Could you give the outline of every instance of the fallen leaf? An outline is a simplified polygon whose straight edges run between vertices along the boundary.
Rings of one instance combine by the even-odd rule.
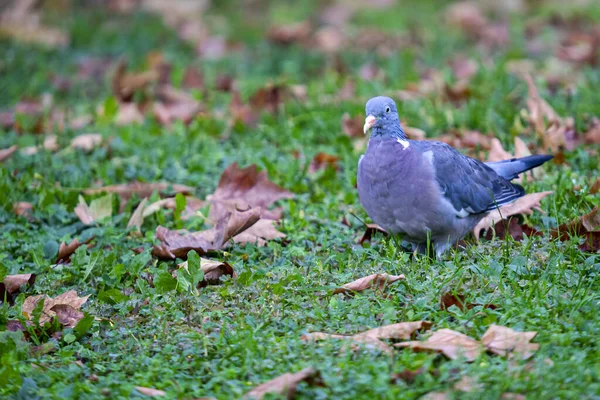
[[[260,208],[252,208],[244,211],[235,210],[224,215],[217,222],[216,227],[207,230],[195,232],[179,231],[170,230],[161,226],[157,227],[156,232],[156,237],[161,243],[153,248],[153,255],[162,259],[173,259],[177,258],[186,259],[188,251],[193,250],[202,255],[212,251],[220,250],[230,239],[246,230],[256,223],[260,218]]]
[[[473,230],[475,237],[479,238],[482,230],[485,230],[495,225],[495,223],[514,215],[523,214],[531,214],[535,208],[536,209],[541,210],[540,205],[541,200],[553,192],[551,190],[546,192],[541,192],[528,194],[509,204],[501,206],[498,208],[491,211],[483,218],[479,221]]]
[[[236,276],[235,272],[232,266],[228,263],[204,258],[200,258],[200,266],[204,274],[204,279],[198,284],[198,288],[203,288],[210,284],[211,285],[219,284],[221,276],[230,276],[235,278]],[[178,263],[178,268],[187,268],[187,261],[185,261],[179,264]]]
[[[426,321],[415,321],[413,322],[404,322],[393,324],[371,329],[353,336],[353,338],[361,337],[365,337],[377,339],[401,339],[405,340],[410,339],[414,332],[421,329],[428,330],[432,324]]]
[[[0,149],[0,162],[2,162],[6,160],[7,159],[18,150],[18,147],[15,145],[12,146],[4,149]]]
[[[595,194],[599,192],[600,192],[600,177],[598,177],[591,186],[589,190],[590,195],[591,194]]]
[[[112,90],[114,95],[119,101],[126,102],[131,102],[136,91],[143,90],[151,84],[157,81],[159,77],[159,73],[154,69],[137,73],[131,73],[127,72],[127,62],[122,58],[117,65],[112,80]]]
[[[233,237],[234,242],[240,244],[252,244],[261,247],[266,245],[269,240],[283,239],[287,236],[283,233],[277,230],[276,225],[276,220],[261,218],[253,225],[244,231]]]
[[[153,111],[154,115],[159,122],[164,125],[168,125],[176,121],[180,121],[186,124],[190,123],[201,111],[201,104],[190,95],[185,92],[180,91],[168,85],[162,85],[157,92],[158,101],[153,104]]]
[[[579,32],[574,32],[562,41],[556,51],[557,57],[563,60],[575,63],[574,64],[596,66],[598,62],[598,56],[600,52],[600,35],[596,35]]]
[[[23,216],[27,218],[32,218],[33,206],[31,203],[27,202],[17,202],[13,204],[13,210],[15,214],[19,216]]]
[[[74,239],[67,245],[64,241],[60,244],[56,260],[57,263],[62,262],[69,262],[71,256],[80,246],[85,244],[92,240],[91,238],[85,242],[80,243],[78,239]]]
[[[265,110],[273,114],[277,114],[279,111],[285,99],[289,95],[288,89],[286,86],[279,84],[274,84],[270,83],[259,89],[249,98],[249,104],[255,111],[257,113],[261,110]]]
[[[496,223],[493,228],[487,230],[485,236],[486,240],[491,240],[495,237],[503,241],[508,236],[509,236],[516,241],[522,241],[526,236],[530,237],[539,233],[537,230],[524,224],[519,223],[518,218],[514,217],[510,217]]]
[[[55,313],[59,323],[66,327],[75,327],[80,320],[84,317],[84,314],[76,309],[70,305],[66,304],[56,304],[49,310]]]
[[[132,182],[127,184],[120,184],[107,186],[96,188],[84,189],[84,194],[90,195],[102,193],[115,193],[121,198],[122,202],[127,202],[135,193],[139,198],[150,197],[155,190],[161,197],[165,197],[180,193],[186,195],[191,194],[194,190],[194,188],[189,186],[164,182],[153,183],[137,182]]]
[[[89,207],[82,196],[79,196],[79,204],[75,207],[74,211],[82,223],[86,225],[90,225],[101,220],[112,216],[112,193],[109,194],[91,201]]]
[[[554,239],[567,240],[573,235],[585,238],[584,242],[578,247],[583,251],[597,252],[600,248],[600,210],[597,205],[591,212],[580,217],[575,220],[568,223],[562,224],[556,229],[552,230],[551,234]]]
[[[584,135],[584,142],[587,144],[596,144],[600,143],[600,119],[596,118],[594,118],[592,124],[592,125]],[[1,162],[2,158],[0,155],[0,160]]]
[[[332,167],[337,168],[337,163],[340,157],[322,152],[318,152],[312,160],[309,166],[308,172],[315,174],[319,169],[324,169],[331,166]]]
[[[75,137],[71,142],[71,147],[76,149],[80,149],[86,151],[92,151],[96,147],[102,144],[103,140],[102,135],[98,134],[83,134]]]
[[[140,203],[133,213],[128,222],[127,228],[134,228],[139,234],[141,231],[141,227],[143,223],[144,217],[144,213],[146,206],[147,202],[147,198],[144,198]]]
[[[475,37],[480,34],[484,27],[489,23],[482,11],[477,3],[469,1],[461,1],[452,4],[446,8],[445,15],[446,21],[448,24],[461,30],[472,37]]]
[[[363,127],[364,123],[364,118],[360,115],[354,117],[350,117],[349,113],[344,113],[341,120],[342,130],[344,134],[352,138],[357,137],[364,137]]]
[[[388,275],[386,272],[381,274],[375,274],[367,276],[346,284],[341,287],[334,290],[333,294],[343,293],[350,294],[363,291],[374,287],[382,291],[390,284],[406,277],[403,275]]]
[[[454,390],[467,393],[472,392],[477,392],[482,391],[483,387],[475,378],[465,375],[463,375],[460,380],[453,385]]]
[[[280,45],[287,45],[305,42],[309,39],[312,29],[310,22],[306,21],[302,21],[294,24],[289,24],[275,25],[269,28],[266,35],[267,40]]]
[[[528,109],[527,118],[529,123],[533,128],[535,132],[542,140],[545,149],[549,149],[553,152],[559,152],[563,149],[572,150],[578,145],[579,141],[575,134],[574,122],[573,118],[561,118],[555,111],[540,95],[531,76],[526,74],[525,78],[528,88],[528,97],[526,101]]]
[[[217,188],[213,194],[207,197],[207,201],[212,202],[209,218],[213,222],[218,220],[222,215],[237,208],[259,207],[265,210],[273,203],[282,199],[290,199],[294,197],[294,194],[277,185],[269,180],[265,171],[259,172],[256,165],[252,165],[242,169],[241,170],[236,162],[227,167],[221,176]]]
[[[295,395],[297,385],[301,382],[306,382],[310,384],[315,384],[322,385],[319,371],[311,367],[309,367],[295,373],[287,373],[262,384],[254,388],[244,395],[244,398],[261,399],[268,394],[274,394],[284,396],[288,399],[293,399]]]
[[[4,7],[0,16],[0,37],[7,36],[19,41],[44,45],[50,47],[65,47],[69,42],[69,36],[63,31],[56,28],[43,25],[39,7],[34,0],[20,0],[9,3],[8,7]]]
[[[31,155],[36,154],[41,150],[39,149],[44,149],[53,152],[58,150],[58,143],[56,135],[49,135],[45,137],[42,146],[31,146],[23,148],[21,152],[26,155]]]
[[[0,290],[0,301],[4,301],[4,294],[6,293],[10,295],[19,291],[21,286],[25,285],[32,286],[35,282],[36,274],[18,274],[14,275],[9,275],[5,276],[2,282],[3,286],[3,290]]]
[[[135,386],[135,389],[142,394],[149,397],[156,397],[165,396],[166,392],[157,389],[139,386]]]
[[[503,393],[500,398],[502,400],[526,400],[526,396],[520,394],[507,392],[505,393]]]
[[[398,380],[401,380],[405,382],[410,384],[414,382],[418,376],[425,374],[428,371],[424,367],[420,367],[419,369],[413,370],[406,369],[398,373],[393,373],[390,379],[391,383],[398,383]]]
[[[195,68],[188,66],[184,73],[182,84],[182,88],[193,89],[204,89],[204,78],[200,71]]]
[[[377,233],[378,232],[382,233],[386,236],[389,235],[387,231],[376,224],[367,224],[366,227],[365,231],[361,238],[359,239],[358,243],[362,245],[365,241],[370,242],[372,238],[373,234]]]
[[[539,344],[529,342],[537,335],[537,332],[519,332],[509,328],[492,324],[481,338],[481,342],[490,352],[503,356],[510,356],[517,355],[523,359],[527,359],[531,357],[535,351],[539,349]]]
[[[322,332],[313,332],[302,335],[300,340],[307,341],[316,341],[330,339],[336,339],[349,340],[357,343],[366,345],[368,347],[373,347],[386,353],[391,354],[392,350],[387,344],[382,341],[388,339],[401,339],[405,340],[410,338],[417,330],[422,329],[426,330],[431,327],[431,323],[424,321],[416,321],[414,322],[405,322],[388,325],[372,329],[352,335],[348,335],[330,334]],[[354,351],[359,347],[353,346]]]
[[[397,343],[393,346],[404,348],[410,348],[417,351],[432,351],[439,352],[454,360],[463,357],[469,362],[473,361],[481,354],[482,346],[477,340],[473,339],[466,335],[449,329],[442,329],[434,332],[426,341],[414,341]]]
[[[117,114],[115,117],[115,124],[120,125],[118,126],[133,124],[140,124],[144,122],[144,116],[141,111],[139,106],[134,103],[127,103],[121,102],[118,106]],[[103,115],[103,111],[98,114]]]
[[[82,305],[86,302],[89,296],[89,295],[80,298],[74,290],[71,290],[53,298],[43,295],[31,296],[26,298],[22,307],[22,313],[27,319],[31,320],[33,311],[39,301],[43,299],[44,303],[42,313],[39,322],[42,326],[60,313],[64,319],[63,320],[67,322],[66,327],[73,328],[80,319],[83,318],[83,313],[77,314],[78,320],[70,308],[76,311],[80,309]],[[55,306],[66,306],[70,307],[69,309],[62,307],[57,307],[58,313],[54,309]]]
[[[375,64],[370,62],[363,65],[359,70],[358,74],[363,81],[369,81],[377,79],[383,79],[384,76],[383,71]]]

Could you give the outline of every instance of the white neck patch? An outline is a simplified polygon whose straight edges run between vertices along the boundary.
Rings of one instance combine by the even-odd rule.
[[[410,145],[410,144],[407,140],[397,139],[397,142],[401,144],[403,146],[403,150],[406,150]]]

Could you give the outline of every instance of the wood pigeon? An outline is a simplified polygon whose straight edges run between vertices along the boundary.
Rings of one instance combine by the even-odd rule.
[[[432,245],[437,257],[473,229],[476,224],[490,211],[509,203],[524,195],[524,189],[520,186],[509,182],[521,173],[536,167],[551,159],[552,155],[537,155],[497,162],[484,163],[466,156],[445,143],[434,141],[420,141],[408,140],[400,123],[395,103],[391,98],[380,96],[367,101],[364,131],[372,130],[366,153],[360,158],[358,166],[357,184],[360,201],[372,220],[392,234],[403,234],[403,240],[411,244],[413,249],[423,253],[427,252],[428,242]]]

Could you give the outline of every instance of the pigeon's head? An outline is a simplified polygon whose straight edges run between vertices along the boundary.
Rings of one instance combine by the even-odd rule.
[[[398,114],[395,102],[390,97],[379,96],[370,99],[366,104],[366,117],[363,129],[365,134],[371,129],[373,130],[373,135],[384,135],[388,134],[392,136],[404,136],[400,123]]]

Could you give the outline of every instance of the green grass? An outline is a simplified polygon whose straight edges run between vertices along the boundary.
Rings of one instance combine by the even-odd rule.
[[[74,75],[77,61],[88,56],[127,57],[133,69],[144,69],[146,52],[161,50],[173,67],[172,76],[178,80],[190,63],[204,70],[209,87],[203,101],[209,110],[227,108],[229,95],[213,90],[214,77],[223,71],[234,74],[245,97],[270,80],[307,85],[307,102],[288,101],[278,116],[263,114],[256,128],[237,126],[226,141],[219,137],[226,128],[225,120],[209,117],[166,128],[149,119],[142,125],[118,126],[106,119],[80,130],[68,130],[58,136],[63,149],[76,134],[95,132],[114,139],[89,154],[77,151],[41,152],[32,156],[16,154],[0,165],[0,268],[9,273],[37,273],[37,281],[18,298],[16,306],[0,305],[0,329],[18,314],[25,295],[57,295],[69,289],[91,295],[83,310],[96,318],[88,333],[75,341],[55,340],[55,351],[37,356],[29,344],[12,345],[7,332],[0,332],[0,396],[10,398],[128,398],[137,396],[134,385],[164,389],[170,398],[238,398],[254,386],[282,374],[313,366],[320,370],[325,387],[299,386],[298,398],[417,398],[429,392],[448,390],[465,374],[481,382],[484,393],[460,394],[460,398],[498,398],[505,392],[520,393],[531,399],[554,398],[592,399],[600,397],[600,313],[600,257],[577,250],[579,239],[552,242],[548,231],[600,205],[598,195],[588,194],[590,182],[597,177],[600,164],[590,145],[565,153],[566,164],[547,163],[543,179],[525,185],[528,192],[551,190],[555,193],[541,203],[546,214],[536,213],[524,219],[547,233],[518,242],[508,239],[470,243],[465,250],[453,250],[440,261],[408,256],[382,236],[362,247],[354,240],[363,233],[360,220],[368,220],[354,188],[359,153],[340,129],[341,114],[362,115],[366,99],[378,94],[391,94],[418,80],[424,68],[437,68],[450,76],[449,59],[461,53],[481,64],[471,86],[473,97],[458,106],[433,95],[399,104],[402,123],[423,129],[432,138],[456,127],[493,133],[508,148],[522,129],[517,117],[525,106],[526,84],[503,69],[506,61],[528,57],[523,32],[527,19],[552,15],[549,5],[512,18],[512,41],[506,48],[486,54],[459,33],[443,25],[443,2],[431,2],[415,8],[405,2],[386,10],[366,10],[348,25],[355,31],[364,25],[402,34],[415,27],[424,34],[422,43],[383,57],[365,49],[340,54],[353,78],[365,62],[376,62],[385,73],[385,80],[357,81],[355,100],[343,102],[332,101],[348,77],[334,72],[332,58],[296,45],[285,49],[264,42],[262,29],[267,18],[288,22],[311,16],[318,2],[273,4],[262,14],[245,20],[236,5],[226,1],[208,11],[215,30],[246,42],[245,49],[218,61],[203,61],[156,17],[146,14],[110,18],[105,11],[80,9],[59,21],[73,39],[68,49],[47,49],[0,39],[0,104],[7,109],[21,99],[53,92],[56,103],[78,113],[92,112],[110,96],[110,83],[76,82],[70,92],[58,93],[49,82],[51,74]],[[156,226],[176,227],[172,211],[164,210],[144,221],[142,239],[131,238],[125,225],[140,199],[132,198],[111,221],[91,228],[81,225],[73,211],[82,188],[133,181],[166,181],[194,186],[197,198],[213,193],[222,170],[231,163],[256,164],[275,182],[296,194],[295,200],[281,202],[285,212],[280,228],[288,240],[270,242],[266,247],[234,246],[218,256],[233,265],[239,277],[201,289],[198,297],[175,292],[159,293],[143,279],[174,268],[176,262],[158,262],[149,255]],[[450,328],[478,339],[492,323],[523,331],[538,331],[534,342],[542,344],[531,361],[513,361],[486,353],[471,364],[437,355],[396,349],[393,357],[368,349],[345,353],[337,340],[306,344],[299,336],[310,331],[349,334],[389,323],[430,320],[435,329]],[[572,95],[563,87],[551,95],[540,75],[537,82],[542,94],[562,116],[574,116],[578,130],[584,130],[590,117],[598,114],[600,78],[598,68],[584,67]],[[406,275],[406,279],[389,287],[387,298],[371,292],[347,298],[329,295],[332,288],[378,271]],[[95,237],[90,248],[80,247],[70,264],[55,266],[52,251],[60,242]],[[439,297],[448,290],[466,294],[466,302],[495,304],[498,308],[440,309]],[[341,169],[308,174],[306,164],[320,150],[339,156]],[[0,137],[0,148],[40,143],[40,136],[6,130]],[[390,374],[422,367],[426,371],[413,382],[390,382]],[[33,203],[33,221],[15,215],[11,208],[17,200]],[[113,288],[126,295],[118,303],[104,301],[100,294]],[[598,7],[592,3],[579,13],[598,25]],[[203,222],[193,218],[182,227],[199,230]],[[551,51],[535,59],[540,69],[551,55]],[[142,246],[148,250],[137,256],[132,250]],[[307,161],[293,157],[300,150]],[[346,215],[352,226],[340,222]]]

